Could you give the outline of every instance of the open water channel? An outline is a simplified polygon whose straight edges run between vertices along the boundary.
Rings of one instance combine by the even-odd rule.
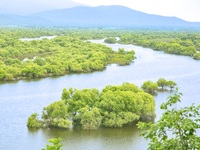
[[[167,80],[172,80],[178,83],[179,91],[183,93],[182,102],[178,104],[178,107],[188,106],[195,102],[196,105],[200,104],[200,61],[195,60],[190,57],[167,54],[163,52],[132,45],[113,44],[105,44],[110,47],[117,51],[120,48],[125,48],[125,50],[135,50],[137,59],[128,66],[119,66],[116,64],[111,64],[107,66],[105,70],[86,74],[72,74],[54,78],[49,78],[29,80],[20,80],[20,81],[4,83],[0,84],[0,150],[39,150],[46,147],[48,139],[61,137],[64,150],[70,149],[71,150],[145,150],[148,146],[148,141],[144,140],[143,137],[138,137],[140,132],[135,125],[130,126],[126,126],[123,128],[104,128],[93,131],[85,131],[78,128],[72,128],[68,130],[58,129],[28,129],[26,125],[28,116],[36,112],[41,113],[43,108],[53,102],[61,99],[62,89],[72,87],[80,89],[87,88],[91,88],[95,87],[101,90],[107,85],[120,85],[124,82],[130,82],[140,87],[142,83],[150,79],[155,82],[161,77]],[[157,96],[154,96],[156,103],[156,112],[157,116],[156,120],[160,117],[162,113],[159,107],[161,103],[166,101],[167,95],[173,94],[169,92],[159,92]],[[104,44],[103,40],[91,40],[91,42]]]

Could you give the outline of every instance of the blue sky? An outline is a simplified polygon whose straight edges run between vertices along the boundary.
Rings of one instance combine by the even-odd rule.
[[[147,13],[160,15],[167,16],[175,16],[182,19],[189,21],[195,22],[196,21],[200,22],[200,0],[73,0],[76,2],[86,4],[91,6],[108,5],[121,5],[126,6],[135,10],[141,11]]]

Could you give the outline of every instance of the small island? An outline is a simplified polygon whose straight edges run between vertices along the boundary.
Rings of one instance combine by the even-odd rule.
[[[171,80],[167,81],[167,80],[163,78],[159,78],[157,82],[155,83],[150,80],[147,81],[143,83],[144,84],[140,87],[143,89],[147,92],[153,94],[157,93],[155,92],[158,91],[166,91],[165,87],[169,87],[172,92],[173,88],[178,84],[176,83],[175,82]],[[161,89],[157,88],[160,87],[161,87]]]
[[[87,130],[94,130],[100,127],[122,127],[127,124],[137,121],[142,117],[148,117],[155,118],[155,101],[153,97],[149,94],[140,89],[135,85],[130,83],[124,82],[122,85],[118,86],[107,85],[100,93],[97,88],[79,90],[71,88],[67,89],[63,89],[62,100],[52,103],[48,106],[43,108],[42,117],[42,121],[37,118],[38,114],[36,113],[32,114],[28,119],[27,126],[31,128],[49,127],[64,128],[70,128],[72,119],[73,125],[81,125],[82,129]]]

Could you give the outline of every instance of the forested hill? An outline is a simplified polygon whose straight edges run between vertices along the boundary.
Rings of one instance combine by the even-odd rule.
[[[63,9],[59,9],[48,11],[44,11],[37,13],[30,14],[29,16],[24,17],[22,22],[21,16],[8,16],[10,17],[14,17],[14,21],[10,23],[8,18],[1,16],[1,25],[9,24],[12,25],[25,25],[23,24],[32,25],[42,25],[46,22],[48,26],[80,26],[78,27],[86,26],[90,27],[91,26],[109,26],[113,27],[118,26],[132,26],[130,27],[139,26],[153,26],[182,27],[200,27],[200,22],[193,23],[185,21],[181,19],[174,17],[167,17],[156,15],[148,14],[134,10],[123,6],[114,5],[110,6],[100,6],[96,7],[80,6],[71,8]],[[42,19],[46,19],[43,22]],[[30,22],[30,17],[32,18]],[[33,19],[32,17],[37,17]]]
[[[185,21],[175,17],[167,17],[156,15],[148,14],[134,10],[131,9],[127,7],[115,5],[111,5],[113,6],[106,6],[92,7],[80,6],[72,8],[48,11],[41,12],[39,13],[31,14],[31,16],[39,16],[46,19],[53,21],[65,23],[86,24],[111,25],[121,25],[150,26],[199,26],[200,28],[200,23],[193,23]]]

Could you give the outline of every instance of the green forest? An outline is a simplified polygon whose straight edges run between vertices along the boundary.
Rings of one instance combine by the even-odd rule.
[[[32,114],[28,119],[27,126],[33,128],[47,127],[68,128],[70,127],[72,123],[69,119],[72,118],[73,122],[73,125],[81,125],[82,129],[87,130],[92,130],[96,129],[101,126],[108,127],[122,127],[127,124],[132,122],[137,121],[142,117],[149,116],[153,118],[155,117],[155,101],[153,97],[149,94],[140,89],[133,84],[126,82],[119,86],[108,85],[100,92],[97,88],[88,89],[84,89],[80,90],[71,88],[67,89],[63,89],[62,100],[52,103],[48,106],[43,108],[41,119],[40,121],[37,117],[39,115],[36,113]]]
[[[50,40],[46,39],[38,40],[26,41],[22,42],[18,37],[14,38],[6,37],[0,41],[0,48],[1,46],[0,55],[0,79],[6,81],[12,80],[14,79],[33,78],[62,75],[72,72],[86,72],[100,70],[104,69],[105,66],[110,63],[118,63],[121,65],[125,65],[130,64],[134,58],[134,51],[128,51],[122,50],[118,52],[114,51],[110,48],[100,44],[94,44],[89,41],[85,42],[79,38],[71,37],[67,35],[61,35]],[[27,61],[23,61],[24,58],[32,58]],[[38,32],[42,35],[46,32]],[[53,31],[51,34],[47,33],[49,35],[55,34]],[[24,37],[27,34],[25,31],[25,35],[20,37]],[[18,32],[14,35],[14,36],[18,35]],[[7,32],[6,35],[10,35]],[[29,35],[29,37],[33,35]]]
[[[28,78],[42,78],[48,76],[54,76],[63,75],[67,73],[86,72],[100,70],[104,69],[107,64],[112,63],[117,63],[122,66],[130,64],[135,57],[134,54],[135,54],[134,50],[128,51],[121,49],[116,52],[104,45],[92,43],[88,41],[86,42],[82,40],[97,39],[101,39],[108,37],[104,42],[111,43],[115,43],[140,45],[144,47],[148,47],[157,50],[179,55],[185,55],[194,57],[194,59],[200,59],[199,53],[196,52],[200,49],[200,33],[192,31],[179,31],[175,32],[169,31],[154,31],[132,30],[123,30],[79,29],[12,29],[4,29],[0,28],[0,80],[5,81]],[[56,35],[58,36],[50,40],[45,38],[41,40],[23,41],[19,38],[31,38],[45,36],[51,36]],[[116,37],[120,37],[120,41],[116,41]],[[28,60],[23,60],[28,58]]]

